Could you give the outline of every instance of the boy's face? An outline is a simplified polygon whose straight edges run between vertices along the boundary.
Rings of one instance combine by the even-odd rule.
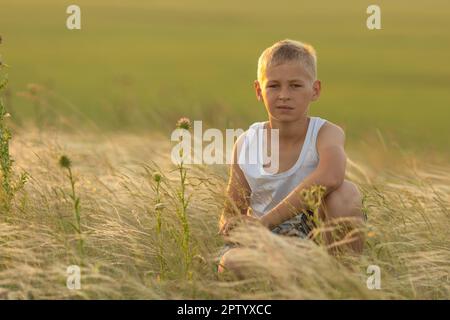
[[[320,94],[321,84],[319,80],[314,80],[312,76],[302,65],[300,62],[287,62],[278,65],[272,66],[266,69],[266,73],[261,82],[255,80],[255,89],[258,100],[263,101],[265,105],[270,118],[276,119],[281,122],[290,122],[302,119],[306,115],[310,102],[317,100]]]

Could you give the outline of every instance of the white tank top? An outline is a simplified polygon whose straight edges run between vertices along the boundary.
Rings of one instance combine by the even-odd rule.
[[[265,122],[257,122],[251,125],[245,133],[242,144],[238,152],[238,162],[251,189],[250,201],[250,205],[257,216],[262,216],[277,205],[281,201],[294,189],[300,184],[303,179],[316,169],[319,159],[316,147],[316,142],[318,133],[321,127],[327,120],[317,117],[310,117],[310,121],[302,148],[296,163],[288,170],[280,173],[274,174],[267,173],[262,166],[263,153],[262,146],[263,131]],[[251,156],[254,155],[255,161],[252,162],[245,158],[246,154]],[[245,153],[241,152],[245,149]]]

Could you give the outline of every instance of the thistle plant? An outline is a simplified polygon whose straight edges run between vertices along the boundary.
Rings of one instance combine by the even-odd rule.
[[[6,119],[11,115],[7,112],[1,96],[0,97],[0,166],[2,177],[1,185],[3,198],[3,203],[2,203],[4,211],[9,212],[11,208],[11,203],[16,192],[24,186],[28,177],[28,173],[22,173],[19,179],[15,184],[12,180],[13,174],[13,160],[10,155],[9,145],[12,135],[9,129],[6,125]],[[0,73],[0,94],[6,88],[8,81],[7,75],[4,76]],[[3,63],[0,55],[0,72],[5,67],[9,66]],[[0,45],[2,41],[2,39],[0,35]]]
[[[9,115],[6,111],[2,99],[0,99],[0,161],[2,177],[2,189],[4,197],[4,206],[7,211],[9,211],[10,206],[13,195],[13,190],[11,181],[12,173],[12,167],[13,161],[11,158],[9,148],[9,143],[12,136],[9,129],[5,126],[5,118]],[[6,86],[7,81],[5,78],[0,84],[0,91]]]
[[[320,227],[322,223],[319,214],[319,210],[323,200],[324,195],[326,190],[324,186],[318,185],[314,185],[306,189],[303,189],[300,193],[300,197],[310,213],[305,213],[308,220],[315,226]],[[315,238],[315,241],[321,242],[321,238]]]
[[[71,160],[66,156],[64,155],[60,157],[59,162],[60,167],[67,170],[67,176],[70,182],[71,186],[71,194],[69,195],[72,200],[74,213],[75,223],[69,223],[77,234],[78,240],[78,249],[82,262],[84,258],[84,243],[82,235],[81,225],[80,204],[80,198],[76,195],[75,185],[76,181],[72,173],[71,166],[72,165]]]
[[[184,255],[184,260],[185,274],[188,279],[191,279],[192,275],[190,270],[191,266],[192,258],[192,254],[190,246],[190,230],[188,221],[187,216],[187,209],[189,201],[186,197],[186,179],[187,171],[184,165],[183,158],[184,154],[183,148],[181,148],[179,153],[180,161],[177,165],[177,169],[179,173],[180,177],[180,189],[177,194],[180,205],[177,210],[177,214],[179,219],[182,226],[181,245],[182,250]],[[184,117],[179,119],[176,125],[177,129],[185,130],[189,130],[191,127],[191,123],[189,119]]]
[[[5,124],[5,120],[9,115],[6,111],[3,101],[0,96],[0,161],[2,176],[2,189],[4,196],[4,210],[9,211],[12,195],[11,177],[13,160],[11,159],[9,149],[9,142],[11,138],[11,134],[9,130]],[[0,77],[0,94],[6,87],[8,82],[7,75]],[[0,71],[5,67],[0,56]],[[1,36],[0,38],[0,44],[1,42]]]

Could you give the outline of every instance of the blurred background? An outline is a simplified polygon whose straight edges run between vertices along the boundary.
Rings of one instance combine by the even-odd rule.
[[[258,57],[264,49],[280,39],[289,38],[311,43],[318,52],[318,73],[323,85],[322,95],[319,101],[311,105],[310,114],[325,118],[345,128],[349,144],[369,143],[374,139],[413,152],[448,154],[450,107],[450,2],[445,0],[421,1],[417,0],[375,1],[268,1],[204,0],[118,1],[86,0],[68,1],[52,0],[32,1],[2,0],[0,6],[0,33],[4,41],[0,46],[3,61],[8,64],[9,85],[4,98],[14,124],[25,128],[30,122],[38,126],[53,126],[67,130],[92,127],[107,131],[171,131],[177,119],[183,116],[206,122],[204,127],[231,128],[248,128],[249,124],[267,119],[263,105],[256,101],[253,89]],[[367,30],[367,7],[374,3],[381,7],[382,30]],[[81,7],[81,30],[66,29],[67,8],[71,3]]]

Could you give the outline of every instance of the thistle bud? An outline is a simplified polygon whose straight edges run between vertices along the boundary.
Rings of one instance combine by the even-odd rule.
[[[176,126],[178,129],[182,129],[189,130],[192,126],[191,127],[191,122],[189,118],[183,117],[177,121]]]
[[[59,161],[59,165],[63,168],[70,169],[71,165],[71,160],[66,156],[64,155],[60,157]]]
[[[159,173],[155,173],[153,176],[154,181],[158,183],[159,182],[160,182],[162,178],[160,174]]]

